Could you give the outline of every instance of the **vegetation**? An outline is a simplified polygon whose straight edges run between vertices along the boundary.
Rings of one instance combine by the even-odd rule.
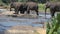
[[[60,14],[57,14],[57,17],[53,18],[52,21],[53,22],[47,23],[47,34],[60,34]]]
[[[0,6],[4,5],[5,6],[5,5],[9,5],[11,2],[27,2],[27,1],[33,1],[33,2],[37,2],[39,7],[39,10],[44,10],[45,9],[45,4],[44,3],[46,3],[47,1],[60,1],[60,0],[0,0]],[[43,3],[43,4],[42,3]]]
[[[45,10],[45,4],[40,4],[39,2],[38,7],[39,5],[39,11],[44,10]]]
[[[48,1],[60,1],[60,0],[0,0],[0,3],[10,4],[8,3],[13,2],[24,2],[31,1],[39,3],[46,3]]]

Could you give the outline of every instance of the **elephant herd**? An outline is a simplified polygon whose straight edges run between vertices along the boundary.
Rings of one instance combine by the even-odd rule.
[[[26,3],[20,2],[12,2],[10,5],[10,12],[12,7],[13,8],[15,9],[15,13],[13,14],[18,14],[20,12],[22,14],[24,14],[26,12],[28,15],[30,12],[30,10],[34,10],[35,11],[37,15],[39,15],[38,12],[39,12],[38,9],[38,3],[32,2],[24,2]],[[46,12],[47,8],[50,8],[50,12],[52,17],[54,16],[55,12],[60,11],[60,2],[46,2],[45,7],[45,14],[46,16]]]
[[[24,2],[26,3],[20,2],[12,2],[10,5],[10,12],[12,7],[13,8],[15,9],[15,13],[13,14],[19,14],[19,11],[22,15],[23,14],[26,12],[28,15],[30,12],[30,10],[34,10],[38,16],[38,4],[34,2]]]

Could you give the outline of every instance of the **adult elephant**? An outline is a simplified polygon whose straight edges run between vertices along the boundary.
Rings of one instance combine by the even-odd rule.
[[[47,2],[46,5],[45,11],[45,15],[46,17],[46,12],[47,8],[50,8],[50,12],[52,17],[54,16],[55,12],[59,12],[60,10],[60,2]]]
[[[36,14],[39,15],[38,12],[38,4],[34,2],[27,2],[26,4],[27,8],[27,12],[29,15],[30,11],[31,10],[35,10]]]
[[[12,2],[10,5],[10,12],[12,7],[13,8],[15,9],[15,13],[13,14],[18,14],[20,10],[20,13],[24,14],[26,7],[24,5],[26,4],[22,2]]]

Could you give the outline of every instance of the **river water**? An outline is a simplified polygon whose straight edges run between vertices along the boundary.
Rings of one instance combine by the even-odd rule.
[[[44,26],[43,25],[38,23],[36,24],[33,22],[45,22],[49,21],[51,16],[49,15],[51,14],[47,13],[46,18],[45,20],[45,14],[43,13],[39,13],[39,16],[36,18],[25,18],[13,17],[9,16],[11,17],[7,16],[3,15],[4,16],[0,16],[0,31],[6,30],[10,28],[12,26],[17,26],[15,25],[23,26],[21,25],[27,26],[40,27]],[[0,13],[1,12],[7,11],[5,9],[3,10],[4,9],[0,9]]]

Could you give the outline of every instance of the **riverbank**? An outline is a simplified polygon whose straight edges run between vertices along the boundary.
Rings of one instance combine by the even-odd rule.
[[[26,26],[12,26],[11,28],[5,31],[5,34],[11,34],[9,33],[14,34],[20,33],[25,34],[29,33],[27,34],[46,34],[46,29],[38,27]]]

